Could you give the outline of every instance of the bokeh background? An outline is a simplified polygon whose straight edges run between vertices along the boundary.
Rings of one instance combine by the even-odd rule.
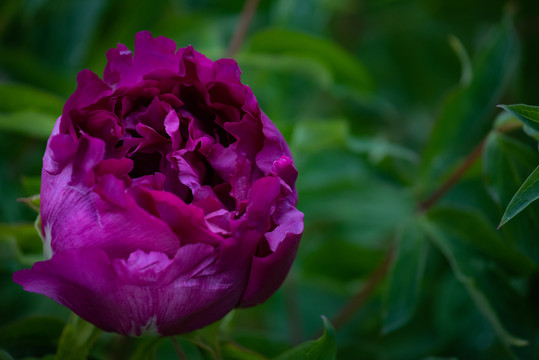
[[[487,0],[261,0],[239,51],[234,56],[242,70],[242,81],[251,86],[261,106],[289,141],[299,172],[299,207],[305,214],[305,231],[298,257],[285,284],[265,305],[233,312],[221,330],[223,344],[236,344],[260,354],[224,352],[223,358],[252,359],[272,358],[294,345],[321,335],[323,314],[337,328],[337,359],[539,359],[539,250],[537,206],[533,206],[496,232],[502,213],[515,191],[539,162],[537,143],[507,116],[496,117],[502,112],[495,104],[527,103],[539,105],[539,1]],[[179,46],[191,45],[214,60],[225,56],[245,2],[237,0],[1,0],[0,5],[0,345],[0,359],[47,358],[54,354],[69,311],[40,295],[26,293],[10,279],[13,272],[41,258],[41,242],[32,225],[37,213],[19,199],[38,194],[41,161],[47,137],[65,102],[76,86],[76,73],[86,67],[101,75],[106,62],[106,51],[120,42],[133,49],[134,33],[145,30],[174,39]],[[91,359],[175,358],[171,343],[151,338],[130,339],[104,333],[90,352]],[[425,203],[487,135],[486,147],[448,192],[432,203]],[[202,359],[192,345],[182,340],[191,359]]]

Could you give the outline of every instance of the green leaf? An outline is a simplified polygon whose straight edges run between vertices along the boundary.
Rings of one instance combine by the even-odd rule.
[[[321,337],[316,340],[311,340],[299,345],[275,358],[274,360],[332,360],[336,358],[336,343],[335,332],[328,320],[324,317],[322,317],[324,324],[324,332]]]
[[[537,269],[535,263],[524,253],[517,248],[514,243],[503,238],[502,233],[495,230],[495,225],[488,221],[488,220],[481,211],[464,208],[456,208],[440,207],[429,212],[429,218],[447,233],[452,234],[463,243],[480,252],[508,271],[513,274],[528,276]]]
[[[354,154],[334,149],[326,149],[326,151],[313,153],[306,159],[299,157],[298,166],[299,170],[298,188],[301,193],[302,205],[306,219],[306,230],[317,229],[311,236],[335,238],[341,237],[355,243],[364,245],[372,241],[372,248],[380,248],[380,236],[392,234],[395,227],[413,213],[414,206],[411,194],[371,174],[368,169],[362,167],[361,162]]]
[[[63,94],[67,96],[73,91],[76,84],[74,80],[74,74],[67,75],[65,71],[59,71],[46,62],[40,57],[39,58],[30,50],[18,50],[2,47],[0,53],[0,66],[8,72],[12,77],[18,81],[32,84],[41,88]]]
[[[405,160],[414,163],[420,159],[415,152],[401,146],[389,143],[386,139],[378,138],[356,137],[351,135],[349,123],[346,119],[337,119],[327,119],[307,120],[301,121],[295,124],[291,145],[294,151],[298,153],[320,151],[332,147],[339,147],[344,148],[355,154],[366,154],[372,162],[377,163],[387,157],[392,157]]]
[[[229,330],[230,324],[235,314],[233,310],[222,319],[203,328],[183,335],[181,338],[186,340],[198,348],[203,358],[219,358],[221,355],[221,340]]]
[[[325,280],[333,285],[340,285],[346,288],[352,282],[363,277],[374,269],[379,264],[382,259],[384,252],[378,249],[367,248],[344,240],[335,235],[331,242],[324,241],[314,248],[304,248],[302,255],[302,265],[299,271],[305,278],[313,278],[318,282]],[[338,262],[334,261],[336,257],[340,260]],[[363,259],[359,263],[358,259]]]
[[[31,110],[22,110],[17,112],[0,114],[0,130],[13,132],[42,139],[47,139],[50,135],[54,126],[57,117],[44,113],[38,112]]]
[[[15,322],[4,325],[0,328],[0,348],[6,350],[14,357],[19,358],[27,356],[43,356],[54,352],[64,324],[61,320],[52,317],[36,316],[34,317],[24,318]]]
[[[522,127],[522,122],[521,122],[514,116],[508,112],[504,111],[501,111],[496,117],[493,125],[493,129],[499,130],[500,129],[509,129]]]
[[[41,239],[38,232],[36,230],[35,224],[30,223],[12,224],[0,224],[0,249],[3,249],[0,253],[0,259],[3,262],[7,262],[10,260],[16,260],[19,265],[31,266],[35,261],[43,260],[43,247]]]
[[[443,232],[434,224],[425,218],[421,217],[418,219],[420,224],[433,243],[447,259],[456,278],[465,288],[478,309],[491,326],[494,332],[509,354],[512,354],[511,346],[524,346],[528,345],[528,341],[519,338],[509,333],[500,319],[490,300],[478,285],[478,267],[483,266],[477,257],[474,257],[465,246]]]
[[[14,360],[14,359],[9,353],[4,350],[0,349],[0,360]]]
[[[160,344],[165,338],[160,337],[156,337],[148,336],[150,337],[145,337],[138,339],[139,341],[133,353],[130,358],[132,360],[146,360],[155,358],[155,353],[157,348]]]
[[[427,255],[428,243],[425,238],[423,231],[414,222],[403,228],[398,236],[398,243],[394,263],[391,270],[389,284],[385,294],[385,314],[383,322],[383,332],[386,333],[396,330],[406,324],[410,319],[414,313],[419,296]]]
[[[354,153],[363,154],[367,154],[370,160],[374,163],[378,163],[385,158],[388,157],[405,160],[412,163],[416,163],[420,160],[418,154],[407,148],[390,143],[386,140],[381,138],[360,138],[351,136],[347,140],[346,144],[348,149]]]
[[[72,313],[68,323],[64,328],[58,344],[58,349],[55,360],[74,360],[85,359],[94,343],[101,334],[102,331],[83,319]]]
[[[452,48],[459,59],[462,67],[460,83],[464,86],[468,86],[473,78],[473,70],[470,58],[465,48],[460,39],[455,36],[449,36],[449,43]]]
[[[499,226],[500,227],[519,213],[523,210],[530,204],[539,198],[539,165],[530,175],[525,181],[514,196],[507,207]]]
[[[533,146],[507,134],[494,131],[488,136],[482,157],[484,182],[491,197],[495,200],[499,207],[494,207],[492,215],[501,220],[504,212],[510,202],[531,172],[536,168],[539,161],[539,154]],[[518,216],[504,225],[501,232],[505,235],[505,241],[516,245],[520,251],[536,261],[539,265],[539,244],[530,234],[539,231],[539,213],[536,206],[531,205],[526,212],[527,216]],[[520,126],[522,124],[507,112],[501,112],[516,120]]]
[[[330,147],[343,147],[346,145],[350,130],[348,123],[345,119],[329,119],[325,120],[314,120],[298,122],[295,126],[291,145],[295,152],[307,152],[320,151]]]
[[[39,194],[24,198],[19,198],[18,201],[24,203],[30,207],[32,209],[39,213],[40,211],[40,196]]]
[[[495,201],[505,208],[509,202],[526,178],[539,162],[539,155],[536,150],[524,143],[504,134],[495,131],[488,136],[484,149],[482,161],[484,177],[488,192]]]
[[[478,144],[487,133],[491,126],[491,119],[490,114],[509,79],[516,60],[518,51],[517,42],[514,30],[510,21],[506,18],[503,24],[495,28],[479,53],[473,60],[473,76],[468,85],[461,85],[448,95],[442,107],[441,112],[435,124],[422,158],[421,171],[422,186],[428,191],[437,186],[442,179],[450,174],[461,160]]]
[[[362,63],[342,48],[331,41],[306,34],[289,30],[276,28],[262,31],[254,34],[251,39],[251,45],[250,50],[253,52],[261,52],[294,55],[316,59],[325,65],[333,74],[335,79],[361,91],[369,92],[372,87],[372,81],[367,71]]]
[[[522,104],[516,104],[514,105],[498,105],[502,108],[512,114],[525,124],[534,130],[539,131],[539,106],[534,106]]]
[[[33,175],[35,176],[22,176],[21,180],[21,184],[25,194],[29,196],[35,197],[40,193],[41,181],[41,176],[37,176]]]
[[[294,55],[257,54],[247,53],[237,55],[236,59],[241,67],[248,66],[254,67],[259,71],[267,71],[282,72],[288,74],[296,75],[300,74],[314,81],[315,84],[323,88],[328,88],[333,84],[334,80],[331,72],[321,63],[315,59],[306,56]]]
[[[14,83],[0,83],[0,112],[14,112],[21,111],[21,109],[28,110],[32,110],[37,112],[44,113],[57,117],[61,115],[64,104],[64,100],[57,96],[39,89]]]
[[[222,353],[223,359],[228,360],[226,359],[235,360],[266,360],[267,358],[253,351],[244,348],[235,343],[231,342],[224,342],[221,346]]]
[[[36,230],[34,224],[30,223],[23,223],[19,224],[0,224],[0,237],[12,237],[16,239],[18,247],[23,253],[31,253],[35,254],[37,253],[41,253],[42,249],[42,243]]]

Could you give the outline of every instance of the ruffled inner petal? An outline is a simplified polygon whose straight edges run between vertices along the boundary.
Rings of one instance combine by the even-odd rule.
[[[172,261],[167,255],[161,252],[152,251],[148,253],[137,249],[135,252],[131,253],[127,259],[115,259],[112,264],[115,271],[122,283],[134,284],[143,286],[158,282],[160,279],[162,274],[170,265]]]

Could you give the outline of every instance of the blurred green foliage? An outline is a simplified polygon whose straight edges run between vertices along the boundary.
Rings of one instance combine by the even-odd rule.
[[[470,0],[262,0],[238,56],[243,81],[252,87],[263,109],[289,140],[299,172],[300,209],[305,212],[305,231],[298,257],[286,283],[265,305],[234,312],[217,325],[175,340],[146,337],[134,339],[103,333],[88,352],[91,359],[177,359],[174,346],[180,343],[188,359],[205,359],[219,354],[223,359],[298,359],[314,353],[329,360],[336,349],[336,359],[539,359],[539,231],[538,180],[537,121],[532,107],[507,107],[511,113],[501,113],[494,105],[520,103],[539,105],[539,1]],[[244,1],[192,0],[3,0],[0,4],[0,354],[0,359],[52,359],[58,344],[72,343],[80,330],[92,335],[82,322],[68,319],[68,311],[45,297],[25,292],[10,279],[13,272],[41,258],[40,239],[33,227],[36,213],[17,199],[38,194],[42,154],[52,126],[68,96],[75,90],[76,73],[86,67],[100,74],[106,64],[105,52],[119,41],[133,49],[134,34],[142,29],[174,39],[180,47],[190,44],[213,59],[222,58],[231,39]],[[327,323],[323,337],[322,314],[336,326],[336,333]],[[509,203],[506,225],[496,230]],[[454,182],[449,179],[469,160]]]

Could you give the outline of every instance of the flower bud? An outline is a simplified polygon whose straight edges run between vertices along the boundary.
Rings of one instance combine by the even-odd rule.
[[[77,77],[78,87],[66,103],[49,139],[43,161],[41,193],[41,223],[45,252],[50,258],[14,274],[14,280],[28,291],[44,294],[69,308],[81,317],[105,330],[131,335],[150,333],[169,335],[187,332],[203,327],[221,318],[234,308],[251,306],[265,301],[281,285],[293,262],[303,229],[303,214],[297,210],[296,172],[288,146],[275,126],[260,109],[251,89],[240,82],[240,71],[235,61],[224,59],[213,62],[190,47],[177,49],[173,41],[163,37],[153,38],[148,31],[136,35],[134,55],[122,44],[108,51],[103,80],[89,70],[82,70]]]

